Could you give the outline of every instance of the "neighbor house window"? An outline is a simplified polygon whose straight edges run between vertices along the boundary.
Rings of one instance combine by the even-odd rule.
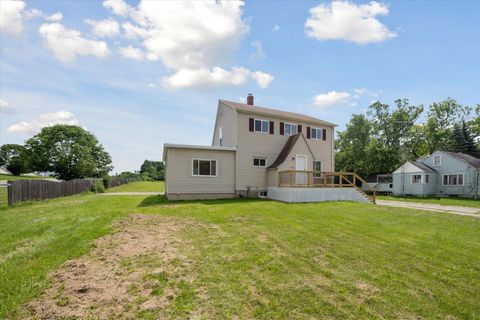
[[[428,184],[429,182],[429,175],[425,175],[425,183]]]
[[[315,139],[322,140],[322,129],[316,128],[311,128],[311,139]]]
[[[265,158],[255,158],[254,157],[253,162],[254,167],[266,167],[267,161],[267,159]]]
[[[298,126],[297,124],[293,124],[285,123],[284,128],[284,135],[294,135],[298,133]]]
[[[192,164],[192,175],[195,176],[217,176],[217,160],[195,159],[193,159]]]
[[[463,186],[464,180],[463,182],[464,178],[463,174],[451,174],[447,175],[443,175],[443,185],[448,186]]]
[[[319,177],[321,176],[322,166],[322,161],[316,160],[315,161],[314,159],[313,164],[314,177]]]
[[[435,155],[433,161],[433,165],[436,166],[440,166],[441,164],[441,156],[439,155]]]
[[[220,127],[219,130],[219,145],[222,146],[223,146],[223,127]]]
[[[255,124],[254,129],[255,127],[255,132],[268,133],[269,133],[270,126],[270,122],[266,120],[259,120],[255,119]]]
[[[413,175],[412,176],[412,184],[421,184],[422,182],[422,175],[420,174],[415,174]]]

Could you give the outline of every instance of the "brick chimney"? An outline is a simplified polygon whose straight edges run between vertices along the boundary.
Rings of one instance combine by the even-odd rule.
[[[247,97],[247,104],[253,106],[254,104],[254,97],[250,92]]]

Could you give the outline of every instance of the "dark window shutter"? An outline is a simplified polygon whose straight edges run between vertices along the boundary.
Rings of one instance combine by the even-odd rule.
[[[274,134],[274,121],[270,121],[270,126],[269,130],[270,134]]]
[[[249,118],[249,131],[252,132],[254,131],[254,118]]]
[[[323,141],[326,141],[326,131],[327,133],[326,129],[323,129],[322,132],[322,137]]]
[[[280,135],[284,135],[284,123],[282,122],[280,122]]]
[[[312,128],[308,127],[306,128],[307,132],[306,131],[307,134],[307,139],[310,139],[311,129]]]
[[[301,133],[302,131],[302,125],[299,124],[298,127],[298,133]]]

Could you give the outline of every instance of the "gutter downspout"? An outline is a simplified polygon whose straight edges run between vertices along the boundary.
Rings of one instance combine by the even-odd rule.
[[[476,188],[475,192],[474,199],[477,200],[479,195],[480,176],[480,170],[477,169],[476,180]]]

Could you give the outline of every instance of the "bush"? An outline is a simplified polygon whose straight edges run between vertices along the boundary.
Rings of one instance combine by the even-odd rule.
[[[105,188],[102,182],[100,181],[94,181],[91,187],[91,191],[95,193],[103,193],[105,192]]]
[[[112,178],[110,176],[106,175],[107,176],[104,176],[102,180],[104,188],[104,189],[108,189],[110,187],[110,183]]]

